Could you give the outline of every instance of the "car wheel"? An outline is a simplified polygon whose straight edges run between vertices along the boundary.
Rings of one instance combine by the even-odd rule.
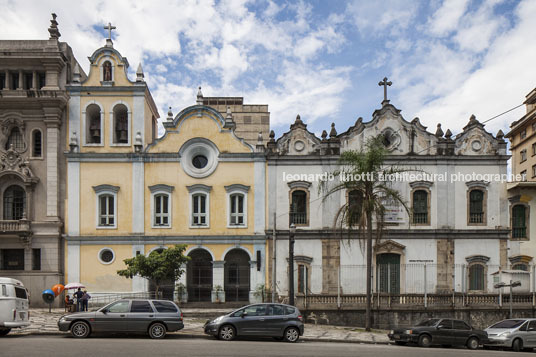
[[[515,352],[520,352],[523,348],[523,343],[521,339],[518,338],[513,341],[512,348]]]
[[[296,342],[299,338],[299,331],[297,328],[293,327],[290,327],[286,329],[284,333],[284,337],[283,337],[286,342],[290,342],[292,343]]]
[[[71,327],[71,333],[73,337],[78,338],[85,338],[89,336],[90,332],[90,327],[87,322],[82,321],[78,321],[74,323],[73,323]]]
[[[165,337],[166,333],[166,326],[161,323],[153,323],[149,328],[149,336],[153,339],[161,339]]]
[[[11,328],[6,328],[4,329],[0,329],[0,336],[4,336],[8,334],[11,330]]]
[[[236,332],[234,327],[230,325],[225,325],[220,328],[219,333],[218,335],[221,340],[229,341],[233,340],[236,336]]]
[[[432,341],[431,336],[424,334],[419,337],[419,343],[418,343],[420,347],[428,347],[431,345]]]
[[[479,342],[478,338],[474,337],[470,337],[472,338],[469,338],[466,344],[467,348],[473,350],[478,348],[479,346]]]

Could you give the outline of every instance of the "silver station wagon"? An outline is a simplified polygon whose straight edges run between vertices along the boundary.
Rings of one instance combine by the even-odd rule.
[[[114,332],[137,333],[148,333],[151,338],[157,339],[164,338],[167,331],[171,332],[179,330],[184,327],[182,314],[178,306],[171,301],[161,300],[123,299],[125,300],[118,300],[94,312],[84,312],[71,314],[62,316],[58,322],[59,331],[71,331],[72,336],[79,338],[84,338],[95,332]]]

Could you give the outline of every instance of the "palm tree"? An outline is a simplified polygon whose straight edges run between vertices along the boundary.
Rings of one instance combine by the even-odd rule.
[[[325,192],[323,200],[336,193],[348,192],[348,200],[336,213],[336,222],[347,226],[350,233],[357,227],[361,234],[366,234],[366,325],[366,330],[370,332],[371,324],[372,251],[373,235],[373,217],[375,217],[376,225],[376,241],[381,238],[384,221],[385,201],[399,202],[409,214],[409,209],[400,193],[391,187],[390,182],[382,179],[388,175],[392,175],[406,171],[389,166],[385,166],[384,162],[387,152],[385,148],[383,134],[369,139],[366,143],[364,150],[343,152],[338,163],[339,169],[332,173],[342,179],[328,188],[328,181],[322,182],[321,189]]]

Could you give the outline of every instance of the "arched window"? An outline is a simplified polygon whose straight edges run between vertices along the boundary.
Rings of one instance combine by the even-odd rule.
[[[348,200],[347,205],[348,211],[346,215],[346,223],[350,226],[358,225],[361,218],[363,206],[363,197],[362,193],[358,190],[352,190],[348,192]]]
[[[127,107],[123,104],[117,104],[113,109],[113,143],[128,143],[129,141],[128,111]]]
[[[17,127],[13,127],[7,140],[5,149],[7,150],[11,148],[13,145],[13,149],[17,151],[23,151],[24,149],[24,144],[23,137],[19,128]]]
[[[18,220],[23,219],[25,211],[26,198],[26,194],[23,188],[17,185],[12,185],[7,188],[4,192],[3,201],[3,220]]]
[[[425,224],[429,223],[428,220],[428,192],[424,190],[417,190],[413,192],[413,224]]]
[[[469,223],[484,223],[484,191],[477,189],[472,189],[469,194]]]
[[[40,130],[37,129],[32,132],[32,157],[42,157],[42,134]]]
[[[90,104],[86,109],[86,142],[90,144],[102,144],[102,130],[101,115],[101,111],[100,107],[96,104]]]
[[[297,225],[307,225],[307,195],[306,191],[302,190],[296,190],[291,193],[290,214],[290,223]]]
[[[512,207],[512,238],[527,238],[527,234],[526,219],[526,206],[519,204]]]
[[[485,291],[485,267],[481,264],[473,264],[469,266],[469,274],[468,272],[469,280],[469,290],[476,291]]]

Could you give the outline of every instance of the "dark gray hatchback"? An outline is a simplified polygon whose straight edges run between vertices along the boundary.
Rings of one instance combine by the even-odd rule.
[[[84,338],[89,336],[93,332],[107,332],[148,333],[150,337],[155,339],[164,338],[167,331],[173,332],[184,328],[182,313],[176,304],[170,301],[164,300],[125,300],[116,301],[94,312],[88,312],[76,313],[62,316],[58,322],[59,331],[70,331],[73,336],[79,338]]]
[[[299,310],[293,306],[281,304],[264,303],[245,306],[228,314],[219,317],[211,321],[207,321],[204,327],[205,333],[227,341],[232,340],[238,336],[246,336],[273,337],[279,340],[284,340],[288,342],[296,342],[304,332],[304,328],[303,319]]]

